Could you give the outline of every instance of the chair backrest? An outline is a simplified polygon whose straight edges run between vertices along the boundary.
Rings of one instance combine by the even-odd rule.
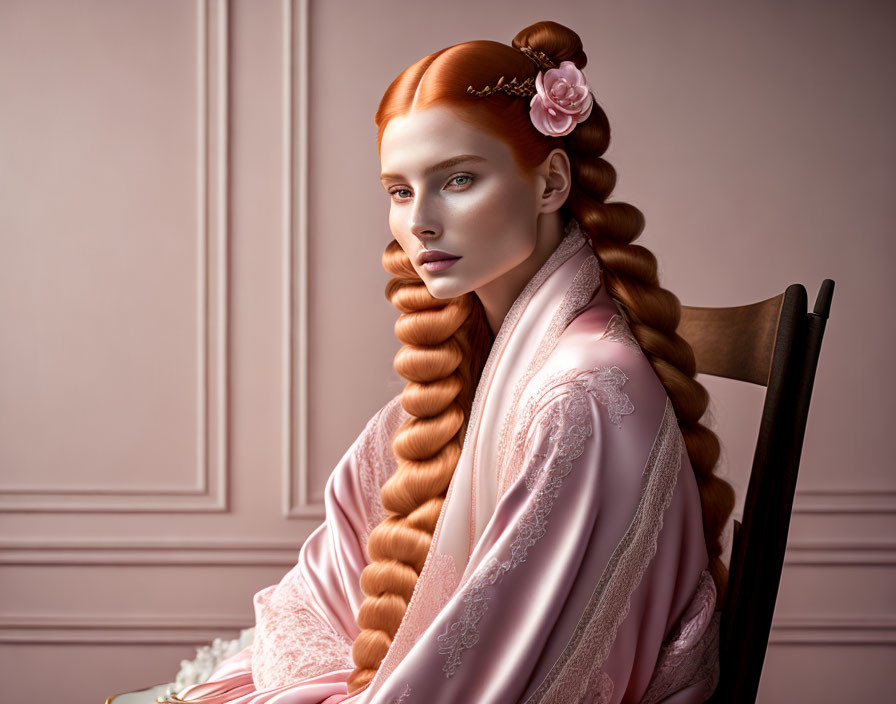
[[[801,284],[792,284],[780,295],[753,304],[727,308],[684,307],[677,331],[694,349],[698,372],[759,384],[767,387],[756,447],[741,522],[735,520],[729,574],[728,597],[722,609],[720,644],[720,681],[711,702],[718,704],[755,704],[779,586],[808,411],[822,339],[830,309],[834,281],[824,279],[812,313],[807,313],[807,292]]]

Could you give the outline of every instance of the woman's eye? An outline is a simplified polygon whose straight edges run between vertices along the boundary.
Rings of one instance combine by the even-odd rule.
[[[473,179],[473,175],[461,174],[451,178],[447,184],[455,189],[463,189],[469,186]],[[390,197],[397,202],[404,202],[413,196],[409,188],[402,187],[395,187],[389,191]]]
[[[460,186],[467,186],[472,180],[472,176],[468,175],[457,175],[450,180],[449,183]],[[462,180],[462,182],[458,184],[458,179]]]
[[[394,199],[397,194],[398,196],[398,200],[404,200],[410,197],[410,193],[409,189],[403,188],[396,188],[388,192]],[[409,194],[405,196],[399,195],[403,193]]]

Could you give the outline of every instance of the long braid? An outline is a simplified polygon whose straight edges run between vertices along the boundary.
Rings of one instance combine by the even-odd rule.
[[[352,652],[356,667],[348,681],[349,692],[358,690],[373,678],[402,620],[428,552],[447,489],[459,459],[474,392],[491,341],[481,302],[473,292],[447,301],[432,298],[397,241],[391,241],[383,254],[383,266],[393,277],[386,286],[386,296],[400,312],[394,331],[403,345],[394,358],[395,371],[408,380],[401,397],[402,407],[411,415],[398,430],[391,445],[398,462],[395,473],[381,487],[381,498],[388,515],[368,536],[368,551],[371,561],[361,572],[360,585],[365,596],[356,619],[362,630],[354,642]]]
[[[714,473],[720,453],[720,444],[716,434],[700,422],[710,399],[705,387],[695,379],[696,365],[692,348],[676,331],[680,320],[681,306],[678,298],[659,284],[656,258],[650,250],[633,242],[644,228],[644,217],[640,210],[625,202],[604,202],[616,183],[615,168],[600,156],[606,151],[610,136],[609,123],[603,110],[595,102],[590,116],[564,138],[571,166],[573,187],[565,207],[581,224],[602,264],[606,286],[670,397],[699,486],[710,571],[719,592],[718,608],[725,603],[728,569],[721,559],[721,534],[736,501],[732,485]]]
[[[699,485],[710,570],[719,591],[719,604],[724,603],[728,573],[720,558],[720,533],[735,504],[731,485],[713,474],[720,451],[717,435],[699,422],[708,404],[708,393],[695,379],[694,351],[676,332],[681,306],[674,294],[659,286],[656,257],[646,248],[632,243],[644,228],[643,214],[628,203],[605,203],[617,180],[614,168],[601,157],[609,143],[609,125],[603,110],[595,103],[590,116],[564,138],[549,138],[538,132],[530,121],[527,101],[502,91],[482,98],[469,95],[468,86],[491,86],[502,75],[516,78],[515,86],[534,80],[537,69],[531,57],[546,57],[556,65],[567,59],[583,69],[587,61],[579,35],[560,24],[544,20],[519,31],[511,45],[484,40],[466,42],[432,53],[409,66],[390,84],[376,113],[378,150],[386,126],[393,117],[445,103],[458,111],[458,116],[511,146],[519,171],[528,175],[556,146],[564,146],[571,160],[573,188],[562,214],[577,218],[603,264],[603,279],[671,399]],[[446,301],[432,297],[397,241],[391,241],[383,255],[383,266],[392,276],[385,293],[401,314],[394,330],[403,344],[393,365],[408,380],[400,401],[410,416],[392,441],[399,466],[380,492],[387,516],[370,534],[367,547],[372,562],[361,572],[361,588],[365,595],[357,618],[361,631],[351,650],[356,666],[347,684],[350,692],[360,689],[374,677],[405,613],[433,538],[433,532],[460,454],[473,397],[493,338],[480,301],[473,292]]]

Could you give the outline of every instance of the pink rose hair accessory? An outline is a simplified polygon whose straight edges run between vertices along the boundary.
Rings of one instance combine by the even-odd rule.
[[[563,61],[558,68],[549,69],[543,73],[539,72],[535,80],[536,93],[530,103],[530,118],[534,126],[542,133],[548,136],[558,137],[568,135],[578,123],[587,119],[591,112],[593,104],[593,98],[584,73],[571,61]]]
[[[594,99],[584,73],[571,61],[562,61],[559,67],[543,52],[525,46],[518,49],[539,66],[539,71],[534,78],[527,78],[521,82],[515,77],[505,83],[505,76],[500,77],[493,87],[487,86],[479,91],[468,85],[467,92],[480,98],[500,92],[530,99],[530,119],[536,129],[547,136],[560,137],[569,134],[577,124],[587,119],[592,111]]]

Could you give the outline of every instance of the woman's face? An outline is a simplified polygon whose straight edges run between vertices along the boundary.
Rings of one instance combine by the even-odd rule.
[[[527,178],[519,173],[509,146],[464,122],[447,106],[435,106],[392,119],[385,128],[380,147],[382,183],[391,200],[389,219],[391,232],[406,253],[432,296],[443,299],[459,296],[486,286],[520,265],[532,255],[536,247],[539,213],[544,212],[543,193],[546,181],[536,173]],[[421,258],[428,250],[439,250],[455,258],[427,264]]]

